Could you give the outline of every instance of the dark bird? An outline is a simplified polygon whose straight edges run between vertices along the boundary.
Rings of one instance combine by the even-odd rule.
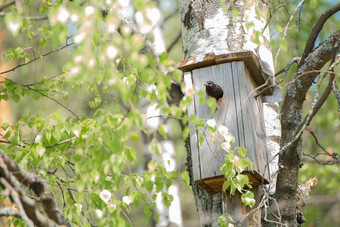
[[[218,85],[211,81],[208,81],[203,84],[206,86],[206,93],[207,95],[215,98],[218,103],[220,103],[221,99],[223,96],[223,92],[222,88]]]

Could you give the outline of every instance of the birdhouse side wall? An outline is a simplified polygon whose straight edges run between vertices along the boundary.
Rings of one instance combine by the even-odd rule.
[[[237,117],[238,135],[234,135],[238,138],[239,144],[235,144],[235,147],[239,146],[247,148],[247,157],[253,162],[253,169],[258,173],[253,175],[260,178],[263,176],[268,180],[268,167],[265,171],[267,161],[266,138],[263,115],[262,97],[254,98],[254,97],[259,91],[252,75],[243,61],[235,61],[231,62],[233,85],[235,96],[235,100]],[[247,168],[246,171],[251,171],[251,168]],[[227,125],[231,123],[227,121]]]
[[[247,156],[254,164],[253,168],[257,173],[263,177],[268,180],[269,174],[267,163],[268,161],[267,155],[266,140],[266,136],[264,123],[263,112],[262,98],[261,96],[256,99],[254,97],[258,92],[257,86],[251,74],[251,73],[242,61],[232,62],[233,74],[236,82],[235,85],[235,89],[237,89],[240,94],[240,110],[242,125],[240,134],[243,133],[244,142],[244,146],[247,151]],[[249,167],[247,170],[251,170]]]

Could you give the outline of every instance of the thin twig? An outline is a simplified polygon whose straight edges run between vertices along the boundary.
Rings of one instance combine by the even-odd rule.
[[[17,206],[18,210],[18,212],[23,221],[28,225],[26,226],[33,227],[34,225],[32,221],[33,220],[30,220],[25,211],[22,203],[20,198],[19,197],[21,193],[17,192],[8,181],[5,180],[5,178],[0,178],[0,183],[2,187],[9,190],[9,195],[10,197]],[[1,163],[2,166],[4,164],[2,160]]]
[[[326,21],[333,15],[337,12],[340,11],[340,3],[337,3],[337,4],[327,10],[320,16],[318,20],[313,27],[309,37],[306,43],[305,49],[303,53],[302,57],[298,65],[298,69],[302,66],[306,58],[312,51],[314,47],[315,42]]]
[[[179,33],[173,41],[172,41],[167,49],[168,54],[179,40],[180,40],[181,36],[182,33],[180,31]]]
[[[314,137],[316,143],[327,155],[331,157],[335,160],[339,159],[337,158],[338,154],[336,153],[332,153],[334,154],[329,153],[319,142],[317,138],[311,129],[307,127],[306,130],[308,132]]]
[[[215,153],[211,148],[209,142],[208,144],[208,140],[206,136],[206,134],[203,130],[203,132],[205,139],[206,142],[208,146],[209,150],[213,155],[217,161],[218,161],[221,166],[223,165],[222,161],[219,159]]]
[[[16,70],[16,69],[29,64],[33,62],[42,58],[51,54],[59,51],[62,50],[67,47],[73,45],[73,43],[67,43],[67,42],[66,40],[66,44],[63,46],[55,50],[53,50],[44,54],[29,61],[25,63],[20,64],[8,70],[1,72],[0,71],[0,75],[5,74],[12,71]]]
[[[269,6],[268,3],[263,0],[260,1],[262,2],[267,5],[267,6],[269,10],[269,16],[264,27],[265,28],[263,28],[261,33],[263,33],[269,24],[272,18],[276,11],[283,7],[285,7],[285,5],[289,2],[288,0],[282,4],[278,5],[275,9],[272,10],[271,11]]]
[[[165,22],[178,14],[178,9],[175,10],[171,13],[165,17],[163,21]]]
[[[281,80],[284,80],[285,77],[293,63],[298,63],[300,61],[301,57],[295,57],[291,59],[286,66],[286,67],[277,72],[274,77],[276,77],[282,73],[284,72],[283,76],[282,76]]]
[[[58,143],[46,146],[45,148],[50,148],[60,145],[64,144],[76,139],[78,137],[72,137],[72,138],[64,140],[65,141],[58,142]]]
[[[6,8],[14,4],[15,4],[15,0],[11,1],[10,1],[1,5],[0,7],[0,11],[1,11]]]
[[[29,17],[23,17],[27,20],[36,21],[47,20],[48,18],[48,16],[31,16]],[[7,13],[3,12],[0,12],[0,17],[5,17]]]
[[[63,104],[57,100],[45,94],[38,90],[28,86],[26,86],[22,85],[25,87],[36,92],[45,97],[55,102],[64,108],[68,111],[78,119],[78,121],[81,121],[80,117],[76,114],[69,108],[67,107]]]

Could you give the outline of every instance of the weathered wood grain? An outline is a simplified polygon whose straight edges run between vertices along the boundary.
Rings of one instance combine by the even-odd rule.
[[[184,77],[186,84],[186,90],[195,89],[194,101],[188,110],[189,115],[196,114],[199,119],[215,119],[218,127],[222,125],[227,126],[229,130],[235,138],[235,147],[245,147],[247,151],[247,156],[254,164],[253,169],[253,173],[249,167],[244,171],[249,177],[251,184],[258,185],[265,177],[264,182],[268,183],[269,172],[265,167],[267,162],[266,137],[264,126],[262,100],[260,96],[257,100],[253,97],[259,92],[256,89],[257,85],[250,71],[247,67],[245,61],[235,61],[196,69],[191,72],[185,72]],[[225,179],[220,170],[221,165],[225,163],[225,151],[220,147],[222,139],[216,131],[213,139],[206,129],[196,129],[194,125],[190,125],[190,138],[192,150],[193,172],[194,180],[206,190],[210,193],[215,193],[222,190],[222,186]],[[198,93],[202,90],[205,92],[204,82],[212,81],[220,86],[223,90],[224,94],[218,107],[215,113],[211,114],[210,109],[207,105],[200,102]],[[200,147],[199,143],[199,135],[203,133],[204,141]]]
[[[246,74],[246,82],[248,94],[247,95],[248,99],[245,100],[249,103],[245,104],[249,110],[249,112],[253,111],[253,120],[251,120],[252,125],[254,134],[255,144],[253,152],[254,156],[254,161],[255,159],[257,164],[254,168],[259,174],[269,181],[269,170],[267,166],[268,160],[267,148],[266,141],[266,135],[264,122],[263,109],[262,97],[258,97],[256,100],[254,97],[258,92],[256,89],[255,91],[256,85],[252,78],[252,76],[247,68],[248,67],[244,67]]]
[[[197,135],[198,135],[198,130],[195,129],[195,125],[190,124],[190,136],[191,152],[193,175],[194,180],[198,180],[201,179],[200,161],[199,156],[199,151],[198,149],[199,143]],[[192,78],[192,73],[190,72],[185,72],[184,75],[184,79],[186,83],[185,91],[187,95],[188,94],[190,93],[190,89],[194,90]],[[199,101],[196,96],[193,96],[193,100],[191,104],[188,108],[188,114],[191,115],[196,114],[196,103],[199,102]]]
[[[244,146],[247,151],[247,157],[253,162],[254,166],[254,170],[258,172],[262,176],[268,179],[268,170],[265,175],[264,168],[266,164],[267,160],[266,137],[264,126],[264,122],[261,103],[261,99],[256,100],[254,97],[257,93],[256,84],[248,70],[243,61],[239,61],[234,63],[237,73],[233,74],[233,76],[238,78],[240,97],[241,107],[242,121],[243,127],[239,128],[239,129],[243,130],[244,136]]]

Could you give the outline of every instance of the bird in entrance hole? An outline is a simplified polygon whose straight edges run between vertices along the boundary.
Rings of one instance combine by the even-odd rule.
[[[217,103],[220,103],[222,99],[221,99],[223,96],[223,92],[222,88],[218,85],[211,81],[208,81],[203,84],[206,86],[206,93],[208,96],[213,97],[216,99]]]

